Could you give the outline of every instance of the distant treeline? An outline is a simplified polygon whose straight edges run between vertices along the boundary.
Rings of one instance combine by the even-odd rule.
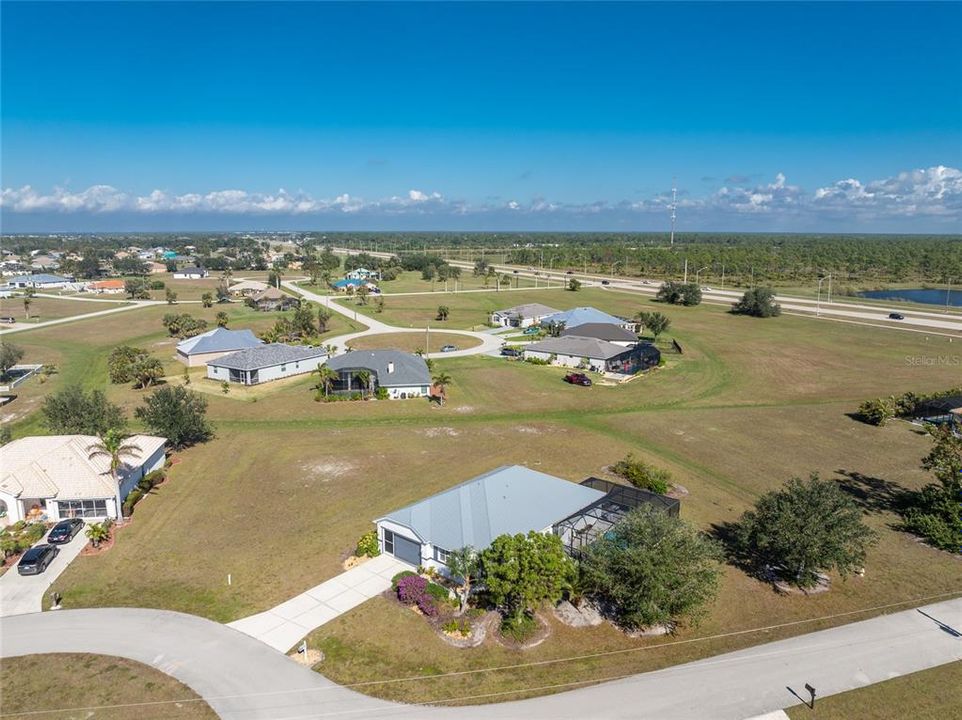
[[[140,247],[163,246],[177,250],[194,245],[193,255],[218,265],[218,257],[243,258],[254,267],[270,245],[283,242],[315,249],[334,246],[407,255],[428,253],[471,262],[490,251],[489,260],[556,269],[575,269],[626,275],[674,279],[683,277],[686,259],[690,276],[699,271],[700,282],[719,283],[723,277],[733,283],[811,283],[814,278],[831,272],[842,292],[846,282],[866,285],[905,282],[929,283],[962,282],[962,235],[824,235],[725,233],[678,233],[674,245],[668,245],[666,233],[462,233],[414,232],[340,233],[303,232],[295,233],[144,233],[60,236],[4,236],[3,247],[22,255],[36,249],[102,253],[135,244]],[[290,252],[292,259],[303,253]]]

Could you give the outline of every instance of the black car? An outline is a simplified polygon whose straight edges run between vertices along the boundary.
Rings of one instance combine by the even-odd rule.
[[[522,352],[514,348],[505,347],[500,350],[500,354],[505,357],[511,357],[515,358],[522,356]]]
[[[888,315],[889,320],[890,319],[895,320],[904,320],[905,318],[903,314],[895,312],[893,312]]]
[[[601,283],[603,285],[610,285],[610,281],[608,280],[602,280]]]
[[[47,537],[47,542],[56,544],[69,543],[84,526],[84,521],[79,518],[71,518],[59,522],[52,528]]]
[[[43,573],[59,552],[59,548],[49,544],[40,544],[31,548],[24,553],[18,563],[17,570],[20,575],[35,575]]]

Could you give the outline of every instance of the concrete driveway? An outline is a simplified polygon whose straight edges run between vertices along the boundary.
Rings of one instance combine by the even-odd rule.
[[[17,571],[15,566],[10,567],[0,578],[0,616],[7,616],[41,612],[43,597],[46,591],[81,551],[88,541],[82,529],[70,543],[59,545],[60,551],[45,571],[39,575],[21,576]],[[46,542],[46,535],[41,542]]]
[[[266,611],[232,622],[229,626],[261,641],[284,653],[313,630],[391,587],[391,579],[396,574],[411,567],[390,555],[382,554]]]

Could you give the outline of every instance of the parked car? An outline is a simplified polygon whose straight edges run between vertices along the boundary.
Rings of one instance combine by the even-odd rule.
[[[602,280],[601,283],[603,285],[610,285],[610,281],[608,280]]]
[[[905,318],[903,314],[895,312],[893,312],[888,315],[889,320],[890,319],[895,320],[904,320]]]
[[[570,275],[574,274],[574,271],[572,270],[567,270],[565,274]]]
[[[514,348],[508,347],[504,347],[500,349],[500,354],[505,357],[517,358],[522,356],[522,352]]]
[[[440,352],[452,352],[458,350],[458,346],[451,344],[446,344],[440,348]]]
[[[0,324],[12,324],[16,323],[16,318],[11,316],[2,316],[0,319]]]
[[[564,381],[570,384],[583,386],[587,387],[592,385],[591,379],[583,373],[570,373],[564,376]]]
[[[517,270],[513,270],[514,275],[515,274],[517,274],[520,272]]]
[[[53,545],[47,544],[41,544],[28,549],[22,556],[18,563],[17,570],[20,575],[34,575],[43,573],[59,552],[59,548]]]
[[[712,290],[713,289],[709,286],[702,286],[701,289],[702,291],[707,292],[711,292]]]
[[[535,325],[527,327],[523,331],[523,335],[532,335],[540,333],[540,327]]]
[[[47,542],[56,544],[69,543],[84,526],[84,521],[80,518],[72,518],[58,522],[49,533],[47,537]]]

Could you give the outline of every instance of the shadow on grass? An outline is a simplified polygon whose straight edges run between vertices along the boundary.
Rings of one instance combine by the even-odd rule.
[[[748,574],[759,579],[765,579],[763,570],[757,557],[748,551],[740,541],[738,535],[739,524],[734,521],[711,524],[709,535],[722,545],[725,557],[728,563]]]
[[[874,513],[885,512],[893,512],[901,515],[911,506],[914,493],[891,481],[853,471],[841,469],[835,472],[841,476],[839,487],[852,498],[865,511]]]

